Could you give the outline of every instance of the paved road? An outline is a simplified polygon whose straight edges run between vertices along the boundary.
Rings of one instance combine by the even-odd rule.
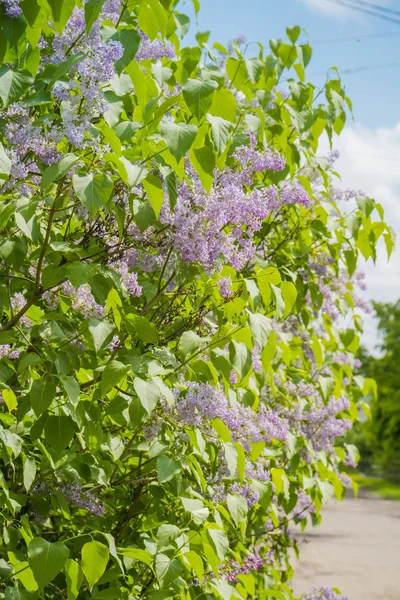
[[[367,497],[355,499],[346,499],[341,503],[333,503],[326,506],[323,512],[323,520],[319,528],[310,528],[298,536],[301,557],[297,567],[294,583],[295,590],[299,595],[310,589],[314,584],[318,585],[327,584],[337,587],[352,600],[400,600],[400,502],[395,502]]]

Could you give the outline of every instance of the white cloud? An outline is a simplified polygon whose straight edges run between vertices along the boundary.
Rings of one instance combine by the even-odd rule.
[[[341,175],[340,187],[360,189],[381,204],[385,211],[385,221],[392,226],[400,240],[400,122],[392,128],[369,129],[364,127],[358,126],[345,130],[335,143],[335,148],[340,151],[340,157],[336,164],[337,170]],[[364,266],[367,275],[368,291],[361,293],[368,299],[373,299],[379,301],[395,301],[400,298],[400,242],[388,262],[385,245],[383,239],[379,244],[376,265],[371,261],[367,261]],[[365,332],[363,342],[372,350],[378,339],[375,323],[373,317],[365,317]]]
[[[352,11],[346,8],[342,5],[338,3],[328,0],[301,0],[302,3],[306,5],[310,8],[324,14],[329,15],[334,15],[338,17],[348,16]]]

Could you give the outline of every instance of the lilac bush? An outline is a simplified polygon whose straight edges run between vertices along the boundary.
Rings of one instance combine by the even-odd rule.
[[[390,256],[394,241],[380,205],[363,193],[336,187],[335,153],[319,156],[319,137],[341,132],[351,105],[339,80],[327,80],[321,105],[305,73],[313,51],[297,27],[287,28],[287,40],[271,40],[270,52],[261,47],[253,57],[242,38],[210,48],[207,33],[198,33],[193,48],[181,41],[190,25],[173,0],[86,0],[0,1],[0,279],[0,599],[145,600],[277,597],[292,600],[290,550],[297,545],[289,526],[319,523],[323,505],[334,495],[340,500],[352,484],[349,470],[357,464],[357,450],[343,439],[375,390],[373,381],[355,374],[362,323],[364,276],[357,268],[360,256],[375,260],[377,242],[383,238]],[[310,592],[304,599],[345,600],[338,591],[325,587]]]

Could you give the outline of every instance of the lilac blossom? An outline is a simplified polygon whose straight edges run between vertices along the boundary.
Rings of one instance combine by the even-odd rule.
[[[261,227],[264,220],[284,203],[293,204],[297,202],[306,205],[310,200],[301,185],[284,183],[281,191],[274,186],[248,190],[257,171],[268,168],[282,168],[283,164],[282,159],[267,149],[261,154],[251,146],[243,149],[237,148],[235,155],[241,168],[226,168],[220,173],[216,172],[213,186],[208,194],[204,189],[198,176],[188,163],[188,171],[191,181],[185,181],[181,184],[176,204],[173,213],[165,202],[160,215],[160,222],[171,227],[165,240],[172,245],[186,263],[198,262],[208,271],[212,271],[222,256],[228,264],[239,270],[253,257],[255,250],[253,244],[254,235]]]
[[[326,585],[324,585],[318,588],[314,588],[310,591],[305,594],[301,597],[301,600],[349,600],[349,598],[340,594],[335,592],[332,588]]]
[[[11,298],[11,305],[14,313],[18,313],[26,304],[26,300],[22,293],[18,292]],[[32,322],[25,314],[20,317],[19,321],[23,326],[28,327],[32,327]]]
[[[175,59],[175,52],[174,48],[171,43],[168,42],[165,44],[160,40],[151,41],[146,34],[139,30],[139,34],[141,38],[140,46],[136,54],[135,59],[137,62],[141,62],[143,60],[158,60],[164,58]]]
[[[18,18],[22,13],[22,8],[19,6],[20,0],[0,0],[0,1],[4,6],[6,15],[12,18]]]
[[[222,278],[218,281],[219,292],[223,298],[228,298],[232,296],[232,291],[231,287],[232,283],[231,277],[227,276]]]
[[[78,483],[64,483],[58,488],[65,498],[74,504],[76,507],[85,509],[97,516],[102,516],[105,511],[105,507],[95,495],[90,491],[84,491]]]

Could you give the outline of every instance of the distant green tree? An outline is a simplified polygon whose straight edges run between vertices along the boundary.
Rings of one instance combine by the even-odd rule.
[[[361,465],[373,463],[388,477],[400,479],[400,300],[395,303],[373,303],[378,323],[378,329],[382,336],[381,349],[383,353],[379,358],[368,355],[364,350],[361,357],[362,363],[362,371],[364,375],[375,379],[378,389],[377,398],[371,402],[372,419],[360,427],[361,435],[356,435],[362,458]]]

